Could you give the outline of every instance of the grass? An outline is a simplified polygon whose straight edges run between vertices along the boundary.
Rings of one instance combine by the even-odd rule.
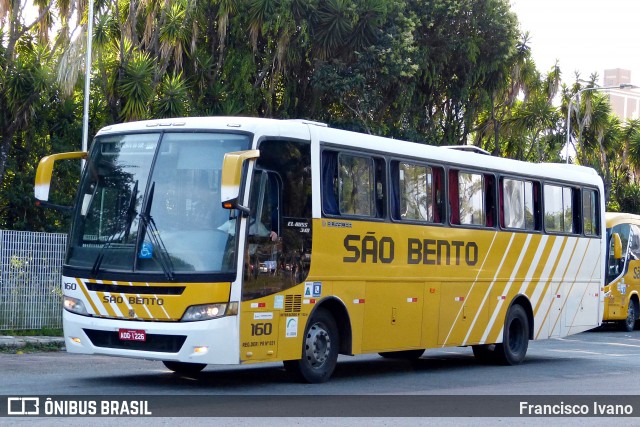
[[[0,354],[23,354],[45,352],[56,352],[61,351],[61,347],[56,344],[27,344],[22,347],[6,347],[0,346]]]
[[[40,329],[22,330],[0,330],[0,335],[15,336],[39,336],[62,337],[63,335],[62,329],[56,328],[47,328],[45,327]]]
[[[0,346],[0,354],[23,354],[41,352],[52,352],[61,350],[61,345],[54,343],[26,343],[20,347],[10,346]],[[39,328],[41,329],[21,330],[0,330],[0,335],[19,337],[30,337],[34,336],[55,337],[62,337],[63,333],[62,329],[54,328]]]

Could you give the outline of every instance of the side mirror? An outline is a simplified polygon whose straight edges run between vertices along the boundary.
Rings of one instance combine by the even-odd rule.
[[[58,208],[62,208],[62,207],[48,203],[53,168],[55,161],[67,159],[87,159],[87,152],[83,151],[78,152],[74,152],[60,153],[47,156],[41,159],[38,165],[35,178],[34,193],[37,205],[54,207]]]
[[[243,151],[226,153],[223,160],[221,186],[221,197],[222,207],[226,209],[237,209],[247,216],[250,212],[249,208],[239,204],[239,199],[244,161],[257,158],[261,155],[259,150],[247,150]]]
[[[611,240],[613,248],[613,256],[615,260],[618,260],[622,258],[622,244],[621,239],[618,233],[612,233]]]

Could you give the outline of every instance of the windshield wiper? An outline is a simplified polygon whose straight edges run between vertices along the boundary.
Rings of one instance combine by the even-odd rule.
[[[139,236],[138,244],[136,249],[136,253],[138,252],[140,245],[144,240],[145,233],[149,235],[153,245],[159,249],[157,259],[158,263],[162,269],[167,279],[172,281],[175,280],[173,272],[174,268],[171,258],[168,254],[168,251],[161,237],[154,220],[150,214],[155,188],[155,182],[153,182],[150,187],[148,196],[142,213],[139,214],[142,224]]]
[[[137,198],[138,192],[138,180],[136,180],[134,186],[132,190],[131,197],[128,204],[127,213],[127,222],[124,237],[124,242],[128,241],[133,221],[137,212],[135,208],[135,202]]]

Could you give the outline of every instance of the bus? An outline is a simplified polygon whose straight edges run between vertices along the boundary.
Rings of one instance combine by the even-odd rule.
[[[631,214],[607,212],[605,216],[606,220],[606,235],[609,242],[607,258],[607,269],[604,293],[604,310],[603,321],[618,323],[623,330],[629,332],[634,330],[640,311],[639,300],[638,296],[640,292],[640,236],[640,216]]]
[[[376,353],[389,358],[420,358],[425,349],[455,346],[471,347],[476,359],[508,365],[522,363],[530,340],[567,336],[599,326],[602,320],[605,259],[603,180],[590,168],[560,164],[532,164],[468,151],[468,147],[444,148],[340,130],[313,121],[228,117],[202,117],[131,122],[105,127],[96,134],[89,152],[56,153],[41,160],[34,183],[37,203],[48,205],[55,161],[80,158],[86,161],[72,213],[72,223],[62,275],[64,333],[67,352],[118,356],[156,360],[179,374],[195,374],[209,364],[244,364],[280,361],[295,378],[312,383],[327,381],[336,367],[338,356]]]

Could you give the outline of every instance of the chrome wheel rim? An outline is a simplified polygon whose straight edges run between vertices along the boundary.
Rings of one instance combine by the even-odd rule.
[[[305,355],[307,360],[312,368],[320,368],[327,360],[331,350],[331,340],[329,335],[320,323],[316,323],[310,327],[306,337],[305,346]]]

